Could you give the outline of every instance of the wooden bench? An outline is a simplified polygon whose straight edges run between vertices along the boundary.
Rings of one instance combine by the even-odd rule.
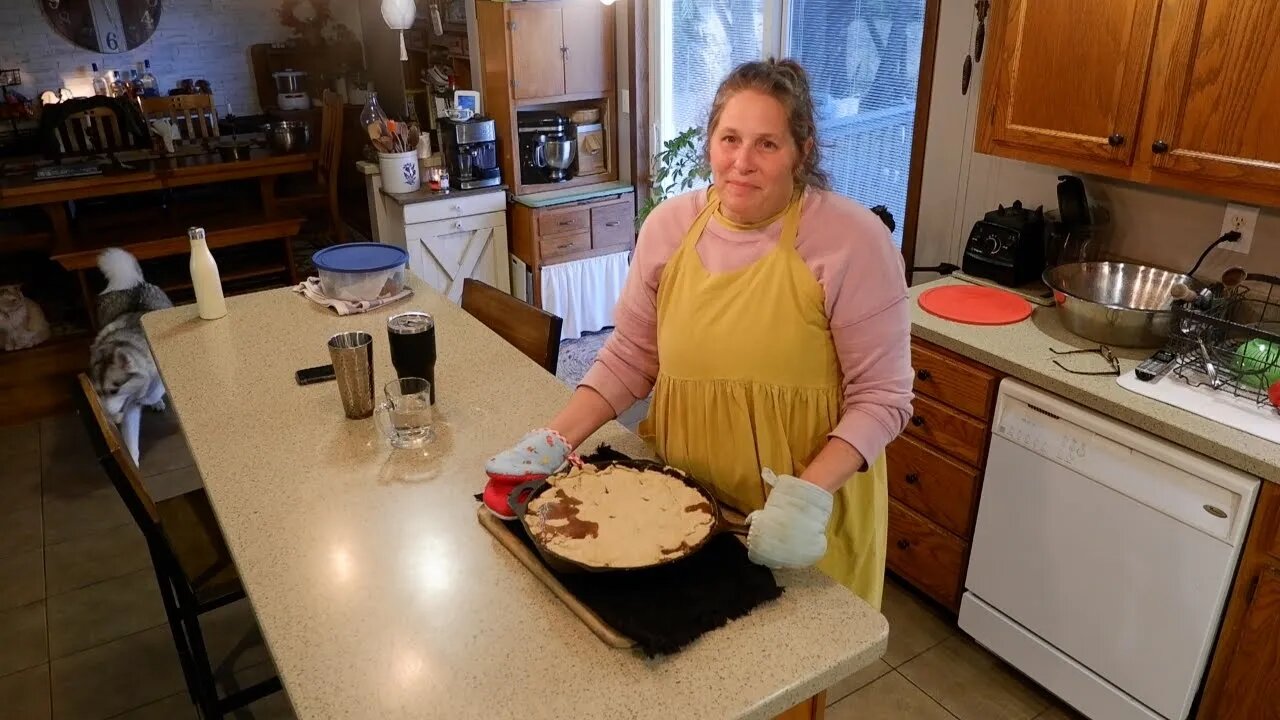
[[[98,255],[106,248],[119,247],[129,251],[140,261],[185,255],[191,250],[186,230],[191,224],[205,228],[208,247],[213,250],[272,240],[280,240],[284,254],[282,269],[286,271],[292,284],[298,281],[291,240],[299,233],[305,219],[298,216],[267,216],[259,210],[209,217],[193,217],[183,221],[163,216],[143,225],[94,233],[92,237],[77,241],[74,248],[54,255],[50,258],[67,270],[76,273],[87,312],[96,331],[95,295],[89,284],[88,271],[96,269]]]

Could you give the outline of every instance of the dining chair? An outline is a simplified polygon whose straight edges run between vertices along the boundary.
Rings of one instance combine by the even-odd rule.
[[[219,137],[218,115],[212,94],[187,94],[174,96],[141,98],[139,102],[143,116],[148,122],[152,120],[167,119],[178,128],[182,139],[189,142],[198,141],[212,141]]]
[[[88,376],[82,373],[78,375],[82,415],[99,461],[145,538],[190,697],[206,720],[215,719],[282,689],[276,676],[220,697],[199,618],[203,614],[245,598],[238,574],[203,488],[159,502],[152,499],[129,452],[124,447],[114,423],[106,415]]]
[[[120,151],[150,146],[145,124],[137,110],[114,98],[95,97],[91,98],[76,98],[45,107],[42,111],[38,133],[44,154],[48,157],[59,160],[64,157],[104,154],[111,156]]]
[[[460,307],[553,375],[557,372],[560,341],[563,323],[562,318],[534,307],[475,278],[465,278],[463,285]]]
[[[331,243],[336,244],[345,242],[346,234],[340,211],[338,192],[338,174],[341,162],[343,123],[343,105],[339,94],[326,90],[323,95],[317,167],[314,177],[299,179],[287,178],[278,196],[278,202],[283,207],[291,207],[304,210],[318,210],[327,213]]]

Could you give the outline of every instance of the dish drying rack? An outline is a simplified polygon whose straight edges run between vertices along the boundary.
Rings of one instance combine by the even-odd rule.
[[[1280,377],[1280,278],[1263,274],[1248,274],[1239,286],[1225,289],[1220,283],[1211,288],[1207,302],[1175,300],[1172,305],[1172,318],[1169,341],[1164,348],[1175,356],[1170,373],[1193,387],[1206,387],[1238,397],[1262,407],[1270,405],[1267,377]],[[1269,343],[1272,350],[1243,359],[1239,353],[1241,347],[1254,341]]]

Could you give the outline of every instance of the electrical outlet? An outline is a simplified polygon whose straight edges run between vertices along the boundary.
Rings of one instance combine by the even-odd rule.
[[[1223,243],[1220,247],[1234,252],[1249,254],[1260,208],[1249,206],[1227,203],[1221,234],[1225,234],[1234,230],[1240,233],[1241,237],[1238,241]]]

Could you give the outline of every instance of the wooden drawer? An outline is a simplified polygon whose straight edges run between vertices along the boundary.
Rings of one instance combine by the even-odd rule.
[[[889,481],[888,490],[891,497],[962,538],[971,538],[978,492],[978,470],[950,459],[907,436],[901,436],[888,446],[886,453],[887,457]]]
[[[492,212],[506,211],[506,194],[499,191],[459,197],[446,196],[439,198],[404,206],[404,223],[409,224],[451,219]]]
[[[632,244],[634,235],[634,210],[630,200],[591,208],[591,221],[592,243],[593,248],[612,247],[626,248]]]
[[[937,348],[929,347],[917,340],[912,341],[912,365],[916,372],[914,387],[916,393],[929,396],[976,417],[989,419],[998,383],[998,376],[986,368],[975,365]]]
[[[587,232],[573,234],[540,238],[539,242],[542,257],[546,262],[560,257],[591,250],[591,235]]]
[[[589,232],[591,228],[590,210],[586,208],[574,208],[576,209],[555,210],[539,212],[537,217],[538,235],[542,237],[582,232]],[[589,239],[586,250],[590,248]]]
[[[961,461],[978,468],[984,463],[987,440],[987,424],[950,408],[937,401],[918,395],[914,401],[914,414],[907,425],[906,432],[934,448],[942,451]]]
[[[889,568],[941,603],[954,610],[958,610],[968,549],[968,543],[954,536],[898,502],[891,499],[889,504],[887,562]]]

